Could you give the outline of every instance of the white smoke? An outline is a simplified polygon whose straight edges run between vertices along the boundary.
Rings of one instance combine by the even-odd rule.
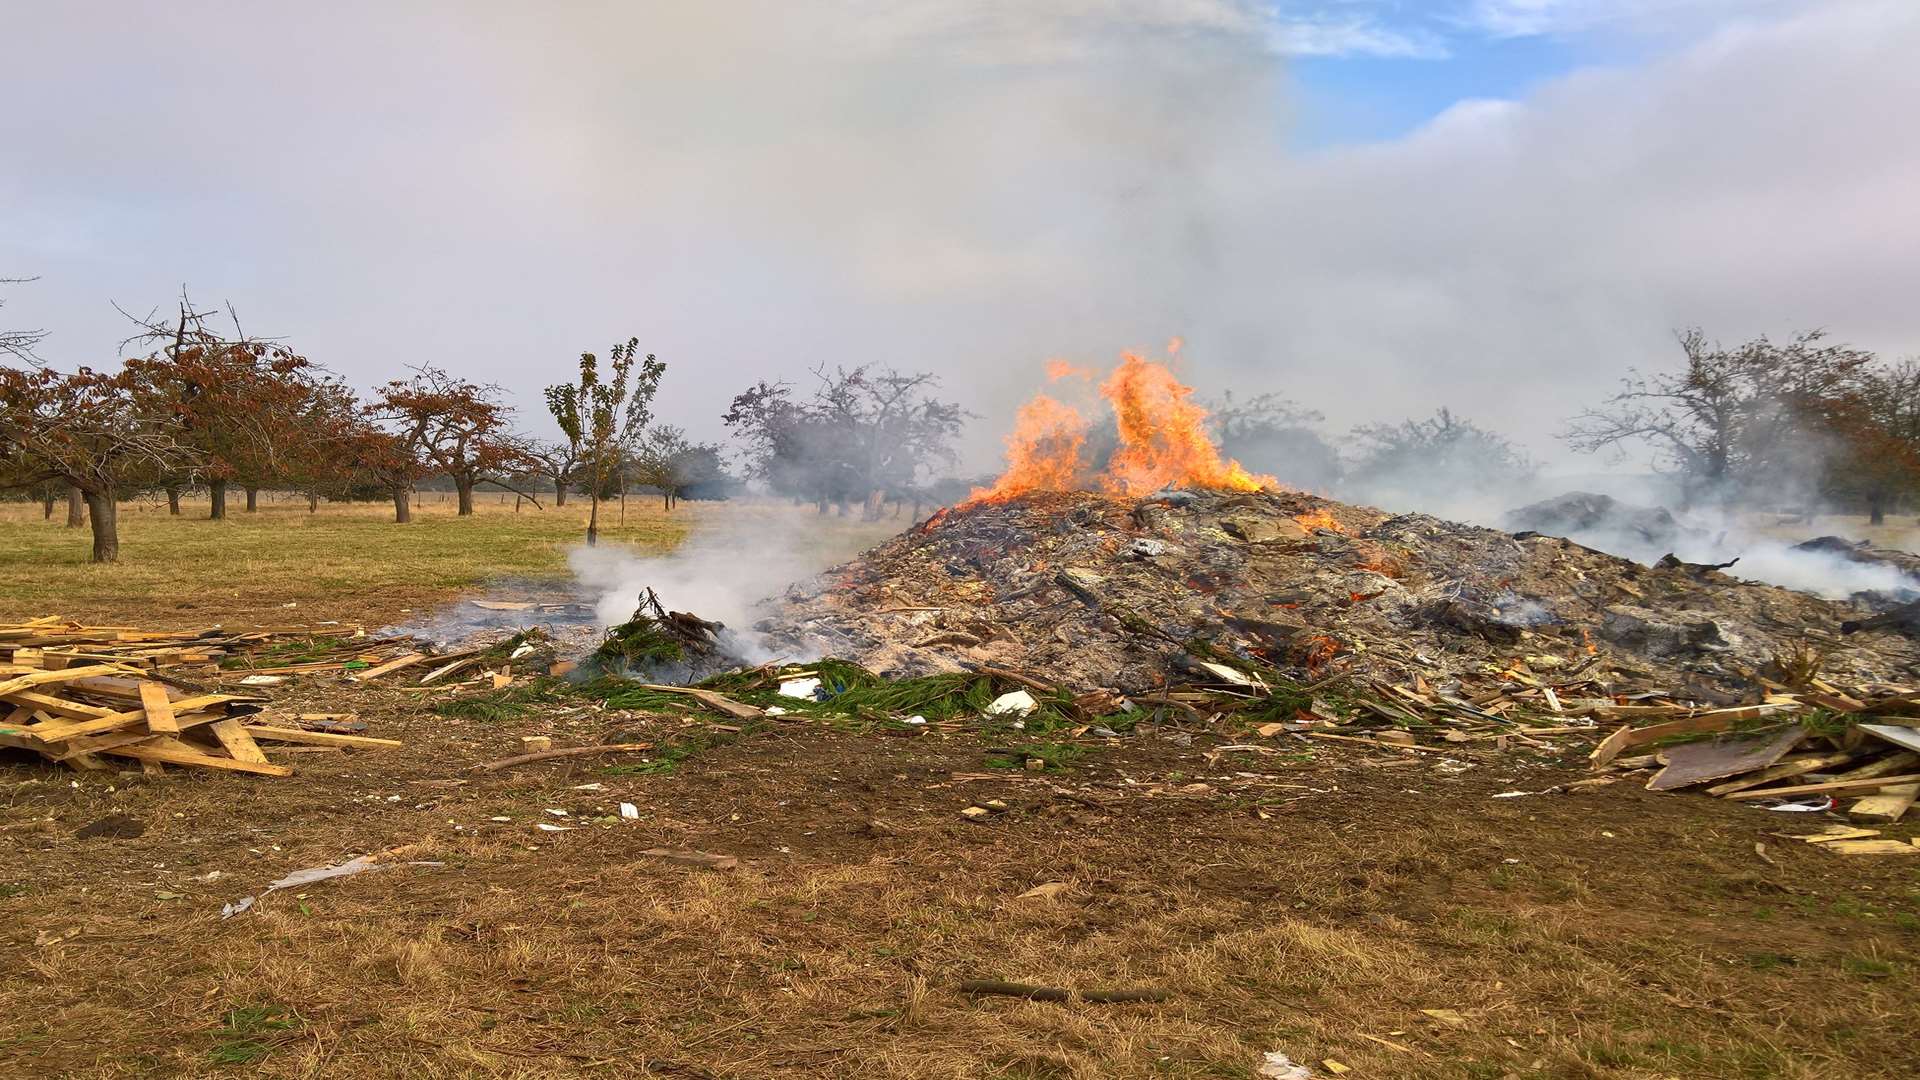
[[[652,589],[664,607],[725,624],[732,635],[728,648],[745,662],[760,663],[782,657],[795,660],[810,659],[783,653],[777,658],[750,627],[761,616],[760,603],[781,593],[787,586],[821,571],[826,557],[806,533],[819,527],[802,520],[774,522],[759,530],[713,524],[695,528],[673,552],[645,557],[621,546],[575,547],[567,556],[580,593],[592,603],[602,629],[630,621],[645,590]]]

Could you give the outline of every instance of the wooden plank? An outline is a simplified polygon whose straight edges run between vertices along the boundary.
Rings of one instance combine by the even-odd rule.
[[[1846,812],[1850,820],[1889,823],[1897,822],[1920,797],[1920,784],[1907,784],[1883,789],[1880,793],[1856,801]]]
[[[127,670],[119,665],[90,665],[82,667],[43,671],[16,676],[0,682],[0,698],[20,690],[30,690],[39,686],[55,684],[93,676],[119,674]]]
[[[1753,787],[1766,783],[1827,768],[1853,760],[1858,756],[1845,750],[1824,754],[1801,755],[1789,758],[1767,769],[1705,789],[1707,794],[1720,795]]]
[[[1880,724],[1859,724],[1858,729],[1907,750],[1912,751],[1920,751],[1920,730],[1904,727]]]
[[[349,678],[355,681],[369,681],[393,672],[422,662],[430,658],[427,654],[414,652],[375,667],[350,675]]]
[[[176,734],[181,730],[165,685],[152,682],[143,682],[138,685],[147,728],[157,734]]]
[[[1840,780],[1866,779],[1900,772],[1916,764],[1920,764],[1920,753],[1901,751],[1863,766],[1837,774],[1834,778]]]
[[[1590,761],[1593,767],[1600,768],[1612,762],[1623,750],[1628,748],[1628,740],[1634,730],[1629,726],[1622,726],[1606,737],[1590,754]]]
[[[1920,783],[1920,773],[1888,777],[1832,781],[1820,783],[1774,788],[1763,788],[1733,793],[1724,797],[1736,801],[1790,795],[1880,790],[1910,783]]]
[[[117,715],[119,710],[111,708],[72,701],[36,691],[19,691],[5,696],[8,702],[31,707],[52,715],[76,719],[97,719]]]
[[[1661,753],[1660,758],[1665,767],[1647,782],[1648,790],[1666,791],[1748,773],[1771,766],[1807,736],[1805,729],[1796,724],[1775,732],[1751,736],[1726,736],[1674,746]]]
[[[339,734],[265,725],[246,725],[244,730],[254,737],[271,741],[327,746],[374,748],[400,748],[406,744],[396,740]]]
[[[57,725],[38,726],[29,731],[36,737],[59,741],[117,731],[131,724],[144,722],[146,716],[144,708],[115,714],[94,720]],[[176,724],[181,728],[207,723],[220,719],[226,713],[216,708],[235,699],[232,695],[213,694],[177,700],[172,703]]]
[[[215,757],[169,736],[156,736],[140,742],[103,751],[107,754],[144,761],[149,760],[170,764],[193,766],[271,776],[290,776],[293,771],[291,767],[272,763],[240,761],[236,759]]]
[[[252,736],[237,719],[225,718],[211,724],[209,729],[234,759],[249,762],[266,762],[266,758]]]
[[[646,684],[642,684],[641,688],[660,692],[686,695],[694,698],[714,709],[737,719],[758,719],[765,715],[760,708],[736,701],[717,692],[693,687]]]

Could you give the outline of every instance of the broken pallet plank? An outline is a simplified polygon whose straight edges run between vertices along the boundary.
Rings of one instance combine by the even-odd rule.
[[[270,776],[290,776],[293,772],[292,767],[262,762],[249,762],[214,756],[170,736],[157,736],[144,741],[101,751],[106,754],[144,761],[149,760],[170,764],[196,766]]]
[[[1846,812],[1850,820],[1889,823],[1897,822],[1920,797],[1920,784],[1907,784],[1882,789],[1879,793],[1856,801]]]
[[[1836,781],[1776,788],[1761,788],[1728,794],[1725,798],[1736,801],[1790,795],[1880,790],[1910,783],[1920,783],[1920,773],[1898,776]]]
[[[252,736],[238,720],[230,717],[216,721],[208,727],[220,743],[235,760],[247,762],[262,763],[267,760]]]
[[[405,746],[401,741],[352,735],[347,735],[267,725],[245,725],[243,729],[253,737],[272,741],[327,746],[373,748],[399,748]]]
[[[148,729],[157,734],[177,734],[180,730],[171,701],[165,686],[151,682],[141,682],[139,688],[140,698]]]

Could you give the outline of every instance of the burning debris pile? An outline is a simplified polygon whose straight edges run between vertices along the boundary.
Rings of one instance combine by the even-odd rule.
[[[1544,677],[1590,672],[1616,694],[1684,690],[1695,700],[1729,705],[1745,700],[1761,677],[1812,649],[1828,677],[1857,686],[1909,677],[1920,651],[1899,633],[1840,636],[1840,626],[1865,610],[1781,588],[1740,582],[1709,568],[1678,562],[1649,568],[1546,535],[1523,537],[1414,514],[1394,516],[1296,493],[1177,490],[1133,500],[1091,493],[1040,493],[1008,501],[980,501],[948,512],[787,594],[775,615],[757,625],[775,648],[837,656],[886,674],[909,676],[989,665],[1019,670],[1068,686],[1142,692],[1162,685],[1198,657],[1308,680],[1342,676],[1389,683],[1442,682],[1468,674],[1512,668]]]

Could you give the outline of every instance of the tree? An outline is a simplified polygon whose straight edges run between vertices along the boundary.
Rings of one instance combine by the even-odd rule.
[[[528,453],[536,471],[551,481],[555,490],[555,507],[564,507],[569,487],[577,483],[581,464],[579,457],[580,448],[579,441],[571,439],[569,441],[539,444],[530,447]]]
[[[1704,497],[1730,501],[1801,490],[1814,481],[1828,450],[1819,420],[1836,402],[1857,391],[1873,354],[1841,345],[1824,345],[1824,331],[1806,331],[1779,345],[1762,336],[1732,349],[1711,343],[1697,327],[1677,334],[1684,361],[1682,369],[1646,375],[1631,371],[1614,397],[1572,419],[1562,436],[1575,451],[1595,452],[1641,445],[1653,451],[1655,467],[1678,474],[1688,502]]]
[[[917,478],[937,462],[954,460],[953,445],[969,414],[957,404],[938,400],[927,393],[939,383],[931,372],[905,373],[893,369],[863,366],[852,369],[815,369],[816,387],[809,400],[796,400],[788,384],[762,382],[735,397],[723,420],[748,447],[754,470],[776,492],[814,500],[823,514],[830,501],[839,504],[843,514],[851,500],[861,500],[866,519],[877,520],[887,492],[913,488]]]
[[[1920,491],[1920,360],[1909,360],[1888,367],[1871,369],[1862,374],[1857,389],[1830,402],[1819,420],[1834,442],[1826,464],[1824,490],[1828,496],[1864,503],[1872,525],[1883,525],[1888,508]]]
[[[609,378],[602,379],[595,353],[581,353],[579,383],[548,386],[544,392],[550,412],[566,437],[573,460],[584,463],[589,476],[590,513],[587,536],[589,547],[598,543],[598,510],[604,481],[620,463],[619,456],[651,422],[651,405],[667,365],[649,353],[634,373],[638,342],[636,337],[609,350]]]
[[[0,328],[0,353],[31,365],[38,363],[34,349],[47,335],[46,330],[32,329],[10,329]],[[37,279],[31,278],[0,278],[0,285],[14,285],[26,283]]]
[[[244,487],[248,512],[257,510],[257,492],[264,482],[281,476],[292,465],[300,433],[325,394],[323,371],[281,343],[247,336],[230,307],[231,334],[215,325],[215,312],[197,310],[183,292],[175,318],[161,323],[152,315],[133,319],[140,331],[127,341],[158,344],[150,356],[125,361],[143,410],[157,416],[168,416],[180,426],[182,441],[199,451],[194,469],[210,486],[210,518],[225,518],[227,485],[236,481]],[[178,509],[178,489],[194,477],[174,476],[159,478],[169,497],[170,509]]]
[[[118,560],[117,498],[157,478],[192,468],[199,452],[182,442],[176,419],[143,410],[136,378],[128,370],[109,375],[83,368],[73,373],[0,367],[0,455],[21,465],[16,478],[28,483],[59,480],[79,490],[86,504],[92,531],[92,562],[113,562]]]
[[[690,442],[681,429],[670,425],[659,425],[649,429],[637,443],[633,454],[634,480],[661,492],[664,509],[669,511],[683,498],[726,498],[733,479],[727,474],[719,445]]]
[[[1290,485],[1321,492],[1332,490],[1342,478],[1343,464],[1338,453],[1315,428],[1325,419],[1323,413],[1303,407],[1280,394],[1264,393],[1239,401],[1228,391],[1221,402],[1209,407],[1209,420],[1222,454],[1246,465],[1250,470],[1271,475]]]
[[[1536,470],[1535,464],[1503,437],[1441,408],[1430,418],[1356,427],[1352,435],[1360,451],[1347,474],[1349,483],[1370,498],[1390,503],[1416,503],[1434,494],[1479,494],[1496,492],[1526,481]]]
[[[538,499],[507,480],[509,474],[525,469],[529,460],[524,445],[508,428],[512,409],[501,401],[498,386],[473,384],[432,365],[417,368],[413,379],[390,381],[380,392],[371,412],[399,441],[382,452],[397,450],[391,462],[398,465],[405,459],[420,462],[450,477],[456,487],[458,516],[473,515],[473,489],[484,483],[510,490],[539,504]]]

